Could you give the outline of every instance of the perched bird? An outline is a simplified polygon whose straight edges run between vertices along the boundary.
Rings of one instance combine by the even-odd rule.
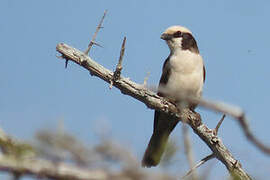
[[[165,30],[165,32],[161,35],[161,39],[165,40],[170,50],[170,54],[163,64],[163,70],[158,89],[158,95],[167,98],[175,103],[179,109],[184,108],[189,108],[193,111],[197,104],[185,103],[181,102],[184,96],[189,96],[197,98],[201,98],[205,76],[205,67],[196,42],[190,30],[181,26],[172,26]],[[154,118],[154,128],[153,133],[143,158],[142,162],[142,166],[147,167],[155,166],[159,164],[162,155],[164,151],[170,134],[178,123],[178,120],[163,112],[155,111]]]

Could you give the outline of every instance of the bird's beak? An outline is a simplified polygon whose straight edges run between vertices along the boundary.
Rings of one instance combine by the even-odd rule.
[[[172,39],[172,35],[165,33],[163,33],[160,38],[164,40],[168,40]]]

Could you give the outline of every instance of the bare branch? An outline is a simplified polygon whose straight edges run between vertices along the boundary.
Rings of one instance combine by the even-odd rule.
[[[215,159],[215,155],[214,154],[210,154],[212,155],[209,155],[204,158],[198,163],[187,172],[186,175],[185,175],[181,178],[183,179],[189,175],[196,169],[209,160],[213,159],[214,157]]]
[[[241,179],[251,179],[247,173],[242,169],[241,165],[232,155],[222,142],[221,139],[214,135],[212,130],[202,123],[200,115],[197,113],[188,109],[183,109],[179,113],[176,106],[172,103],[167,101],[153,92],[148,90],[141,85],[135,83],[131,81],[127,78],[121,77],[113,85],[119,89],[120,89],[122,93],[129,95],[142,102],[149,108],[168,113],[175,116],[175,117],[187,122],[196,134],[205,142],[215,155],[215,157],[221,161],[226,167],[230,173],[236,175]],[[57,51],[64,55],[65,57],[82,66],[88,70],[94,75],[100,78],[109,83],[113,80],[113,72],[105,68],[80,51],[65,44],[61,43],[56,46]],[[208,104],[199,103],[202,106],[207,107]],[[235,112],[229,112],[229,110],[227,114],[232,114]],[[214,105],[214,103],[209,105]],[[234,109],[231,110],[234,111]]]
[[[103,28],[102,25],[103,22],[107,12],[107,10],[105,10],[103,15],[99,23],[93,36],[91,41],[90,42],[86,51],[85,50],[85,54],[89,55],[87,54],[89,53],[92,46],[95,45],[102,47],[102,46],[95,42],[96,37],[100,29]]]
[[[249,140],[256,146],[265,153],[270,154],[270,147],[268,147],[265,145],[254,136],[251,131],[248,125],[247,120],[245,116],[243,116],[238,119],[241,126],[244,131],[245,134],[248,140]]]
[[[64,132],[48,134],[43,132],[39,137],[40,140],[45,143],[44,145],[55,150],[54,145],[63,147],[72,148],[67,151],[77,151],[76,154],[82,152],[82,148],[90,152],[89,153],[84,161],[88,161],[87,158],[93,158],[93,165],[91,169],[91,163],[85,166],[79,165],[72,165],[74,162],[69,159],[63,159],[59,161],[38,158],[37,156],[33,157],[21,157],[13,156],[13,154],[0,154],[0,171],[8,172],[15,180],[22,178],[27,175],[30,175],[42,179],[67,180],[108,180],[131,179],[151,179],[162,180],[166,179],[168,180],[176,178],[165,173],[152,173],[150,172],[146,173],[140,168],[137,160],[133,154],[124,146],[118,145],[111,139],[103,139],[98,146],[94,146],[92,150],[83,147],[75,148],[76,144],[80,144],[73,136],[68,133]],[[22,144],[22,143],[8,136],[2,131],[0,129],[0,147],[4,146],[9,143],[14,144]],[[115,172],[114,166],[119,164],[120,170]],[[107,166],[109,161],[113,161],[111,166]],[[69,146],[67,146],[65,141],[69,141]],[[96,158],[97,155],[101,157]],[[62,153],[65,153],[63,149]],[[101,163],[102,165],[97,165]]]
[[[241,108],[232,106],[229,105],[224,103],[211,101],[209,100],[202,99],[198,101],[200,106],[208,108],[221,113],[229,115],[236,119],[243,131],[248,140],[251,142],[258,148],[263,152],[269,155],[270,155],[270,147],[264,144],[254,136],[254,135],[251,131],[248,124],[248,121],[244,112]],[[199,100],[194,100],[197,101]]]
[[[38,177],[44,177],[56,179],[62,179],[85,180],[91,180],[95,179],[99,180],[107,179],[108,175],[104,172],[95,170],[96,171],[91,171],[87,169],[80,168],[62,163],[56,164],[46,160],[37,159],[35,156],[17,156],[20,151],[19,155],[23,155],[21,151],[24,151],[24,153],[34,151],[29,148],[31,146],[16,140],[5,134],[1,128],[0,130],[0,147],[2,148],[2,152],[6,152],[0,156],[0,170],[5,171],[11,172],[14,176],[14,178],[18,178],[22,175],[34,175]]]
[[[216,127],[213,131],[214,134],[217,135],[218,135],[218,132],[219,128],[221,125],[226,116],[224,113],[221,119],[218,123]]]
[[[14,174],[35,175],[33,176],[40,177],[45,177],[55,179],[61,179],[84,180],[102,180],[109,179],[107,174],[105,172],[97,170],[91,170],[80,168],[62,163],[58,163],[56,164],[49,161],[44,160],[32,159],[33,160],[28,159],[20,160],[3,156],[0,156],[0,170],[2,170],[10,172]]]

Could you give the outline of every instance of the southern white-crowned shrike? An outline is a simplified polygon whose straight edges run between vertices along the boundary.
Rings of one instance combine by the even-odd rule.
[[[200,98],[202,94],[203,86],[205,78],[205,67],[196,42],[190,30],[181,26],[172,26],[165,30],[165,32],[161,35],[161,39],[165,40],[170,50],[170,54],[163,64],[163,70],[158,89],[158,95],[165,97],[174,102],[178,107],[180,109],[184,107],[194,110],[196,104],[180,102],[184,96],[188,96],[196,98]],[[154,118],[154,128],[153,133],[143,158],[142,165],[148,167],[155,166],[159,163],[166,146],[170,134],[178,123],[178,120],[163,112],[155,111]]]

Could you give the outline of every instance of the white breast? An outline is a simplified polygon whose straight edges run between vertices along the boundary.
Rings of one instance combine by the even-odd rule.
[[[172,99],[176,100],[180,100],[183,96],[184,95],[200,98],[202,93],[203,83],[203,61],[202,57],[198,54],[185,50],[186,51],[175,52],[171,56],[168,64],[171,70],[171,73],[168,81],[164,88],[167,93]]]

